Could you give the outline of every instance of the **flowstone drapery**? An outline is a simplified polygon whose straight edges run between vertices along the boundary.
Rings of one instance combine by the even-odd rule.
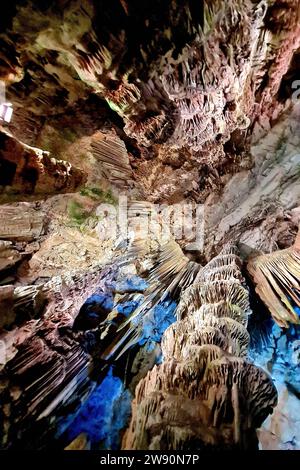
[[[248,266],[249,273],[253,278],[256,285],[256,292],[267,306],[278,325],[284,328],[288,328],[290,323],[295,324],[299,324],[300,293],[300,228],[294,243],[291,247],[271,253],[254,257],[249,261]]]
[[[211,448],[230,448],[255,449],[257,445],[256,430],[271,412],[277,401],[277,392],[270,377],[261,369],[247,361],[247,350],[249,342],[249,335],[246,328],[250,310],[248,294],[241,272],[241,259],[236,255],[234,246],[228,244],[218,256],[211,260],[199,273],[193,285],[187,289],[183,295],[177,310],[178,321],[170,326],[165,332],[162,343],[162,348],[164,359],[162,364],[154,367],[138,385],[132,407],[132,420],[123,440],[123,449],[181,450]]]

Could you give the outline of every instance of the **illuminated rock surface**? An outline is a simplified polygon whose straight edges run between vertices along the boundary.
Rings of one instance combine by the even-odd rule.
[[[177,310],[178,321],[166,330],[162,341],[163,363],[155,367],[138,385],[132,407],[132,419],[123,441],[123,449],[175,450],[185,450],[210,448],[229,449],[253,449],[257,446],[255,428],[260,426],[277,402],[277,394],[271,378],[262,370],[246,361],[249,342],[249,335],[246,328],[250,310],[247,289],[242,285],[243,281],[240,270],[240,259],[236,256],[234,248],[229,246],[224,248],[222,252],[203,268],[193,284],[183,294]]]
[[[298,0],[160,1],[116,0],[14,1],[2,8],[0,19],[0,84],[1,102],[10,103],[13,111],[10,123],[0,120],[0,447],[6,449],[94,449],[128,447],[257,447],[256,427],[261,449],[300,449],[299,424],[298,341],[299,256],[282,262],[281,254],[292,252],[300,221],[300,118],[299,89],[300,25]],[[168,424],[179,410],[178,401],[185,394],[187,402],[202,399],[198,410],[182,409],[181,432],[152,429],[153,433],[145,437],[148,419],[161,424],[151,407],[141,413],[135,403],[130,417],[132,396],[147,401],[148,391],[143,388],[150,376],[159,382]],[[288,315],[263,289],[256,291],[245,267],[254,260],[262,260],[256,273],[276,257],[277,274],[285,275],[285,300],[291,303]],[[221,270],[216,257],[231,242],[236,243],[241,262],[230,252]],[[238,309],[227,308],[223,299],[236,293]],[[185,205],[191,218],[182,224],[177,204]],[[275,392],[266,372],[271,374],[278,392],[278,404],[263,424],[275,401]],[[165,207],[175,207],[171,227],[164,214]],[[211,406],[215,392],[219,400],[213,420]],[[192,234],[188,229],[199,213],[201,220]],[[221,381],[236,376],[237,389]],[[207,287],[193,289],[200,280],[205,273]],[[132,425],[135,421],[141,430],[139,442]],[[168,398],[177,374],[173,401]],[[206,366],[213,357],[220,368]],[[242,386],[253,377],[246,393]],[[253,313],[248,322],[249,298]],[[285,330],[273,325],[271,315]],[[293,288],[287,280],[293,272]],[[216,295],[220,304],[211,307]],[[176,323],[175,309],[182,314]],[[166,434],[163,445],[159,432]]]

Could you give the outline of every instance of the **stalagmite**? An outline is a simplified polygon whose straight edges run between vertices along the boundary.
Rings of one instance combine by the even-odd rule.
[[[235,253],[235,246],[227,245],[219,255],[213,259],[200,271],[193,285],[187,289],[177,309],[178,321],[169,327],[164,334],[162,345],[164,360],[162,364],[154,367],[138,385],[132,407],[132,419],[123,439],[123,449],[176,450],[185,450],[210,448],[227,449],[239,448],[244,449],[257,449],[256,431],[277,403],[277,392],[270,377],[261,369],[247,361],[247,350],[249,343],[249,335],[246,328],[250,310],[248,294],[240,269],[241,262]]]

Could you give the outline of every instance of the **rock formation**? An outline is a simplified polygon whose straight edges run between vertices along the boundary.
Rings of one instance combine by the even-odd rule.
[[[23,200],[28,195],[44,195],[74,191],[85,182],[85,174],[80,170],[72,167],[70,163],[57,160],[49,155],[49,153],[36,148],[33,148],[21,143],[15,138],[2,131],[0,134],[0,162],[1,174],[0,183],[2,200],[20,199]]]
[[[277,398],[276,390],[271,379],[264,371],[247,361],[247,351],[249,343],[249,337],[246,327],[250,310],[247,290],[243,285],[243,280],[240,269],[240,261],[232,246],[226,246],[219,255],[211,260],[199,273],[193,285],[187,289],[183,295],[177,311],[178,321],[167,329],[162,339],[163,363],[155,368],[138,384],[132,408],[132,419],[123,441],[123,449],[162,450],[186,450],[211,448],[228,449],[240,448],[245,449],[255,449],[257,445],[256,430],[262,423],[276,404]]]
[[[1,343],[4,347],[1,359],[1,401],[3,406],[1,420],[2,447],[9,447],[16,444],[15,439],[22,439],[22,434],[28,432],[28,425],[46,418],[67,402],[76,399],[76,393],[79,388],[85,396],[89,389],[89,367],[92,361],[87,344],[88,340],[84,332],[75,333],[72,329],[74,319],[86,298],[112,278],[115,271],[108,267],[104,271],[98,268],[92,272],[54,277],[51,281],[42,285],[12,288],[2,287],[3,292],[1,300],[1,316],[4,326],[15,327],[1,334]],[[47,430],[44,422],[43,433]],[[3,311],[6,315],[3,319]]]
[[[300,19],[299,0],[110,0],[42,0],[16,0],[7,3],[0,16],[0,447],[6,449],[119,448],[138,383],[131,425],[123,442],[126,448],[257,448],[256,427],[262,448],[300,448],[294,414],[300,395],[296,373],[299,367],[299,244],[295,240],[300,221],[300,107],[299,96]],[[279,395],[279,403],[272,417],[261,423],[275,405],[275,390],[267,374],[247,360],[248,356],[272,375]],[[240,258],[249,266],[242,279],[240,261],[231,246],[237,244]],[[3,119],[3,106],[12,110],[11,121]]]
[[[268,307],[275,321],[281,326],[287,328],[290,323],[299,324],[299,316],[295,310],[295,306],[300,308],[300,286],[299,282],[300,276],[300,230],[295,241],[294,245],[284,250],[274,252],[270,254],[258,256],[250,260],[248,264],[248,269],[254,280],[257,286],[256,291]]]
[[[71,163],[78,158],[75,152],[67,152],[76,139],[82,143],[94,131],[114,127],[125,142],[133,157],[130,162],[136,181],[141,182],[146,198],[156,201],[161,199],[170,200],[186,197],[203,201],[212,189],[217,190],[224,186],[225,175],[234,174],[251,166],[248,154],[252,126],[256,123],[261,131],[268,129],[286,107],[286,97],[291,98],[293,80],[297,79],[295,68],[291,63],[297,63],[299,40],[298,5],[297,0],[251,2],[238,0],[202,2],[198,5],[189,0],[184,0],[179,4],[168,1],[147,3],[147,7],[139,6],[136,2],[115,0],[111,5],[89,0],[73,0],[68,7],[53,0],[40,6],[30,1],[18,4],[8,12],[0,36],[2,47],[1,78],[8,85],[7,98],[14,103],[14,119],[10,128],[26,143],[43,148],[56,148],[64,160],[66,150]]]

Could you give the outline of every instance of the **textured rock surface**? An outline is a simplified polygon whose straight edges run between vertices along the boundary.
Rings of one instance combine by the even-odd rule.
[[[300,409],[299,402],[299,398],[289,391],[287,387],[283,385],[276,386],[279,394],[278,405],[275,409],[273,415],[265,422],[263,427],[258,432],[261,450],[298,450],[300,446],[299,437],[299,413]]]
[[[16,318],[21,325],[1,334],[1,344],[5,346],[5,354],[3,363],[7,366],[1,371],[1,400],[3,404],[2,423],[2,446],[6,447],[16,443],[13,437],[18,431],[21,441],[25,432],[31,431],[27,424],[33,426],[35,421],[45,419],[69,400],[76,400],[76,391],[81,388],[84,397],[89,390],[89,365],[92,359],[85,345],[85,334],[77,334],[72,331],[73,321],[85,299],[101,286],[105,287],[114,274],[114,270],[107,268],[103,271],[99,268],[93,271],[54,278],[46,284],[28,288],[16,288],[14,292],[4,292],[6,298],[10,295],[10,306],[16,316],[26,312],[26,317]],[[29,309],[32,305],[32,318],[39,317],[28,321]],[[44,433],[48,426],[43,424]]]
[[[7,448],[118,447],[120,427],[126,424],[130,393],[134,393],[136,384],[161,360],[161,336],[174,320],[174,311],[181,292],[194,282],[202,265],[208,263],[230,240],[237,240],[242,257],[265,255],[293,246],[300,221],[299,58],[299,6],[297,0],[229,1],[114,0],[107,2],[93,0],[47,1],[16,0],[2,9],[0,21],[0,80],[6,84],[6,100],[11,102],[14,112],[10,124],[3,123],[0,134],[0,290],[1,446]],[[221,305],[212,310],[203,306],[201,316],[213,318],[199,330],[192,321],[194,315],[188,295],[182,298],[183,317],[190,308],[189,321],[182,317],[179,343],[171,352],[179,360],[183,354],[192,354],[197,343],[216,342],[220,356],[243,378],[242,370],[257,371],[245,358],[247,316]],[[299,401],[295,376],[292,388],[287,381],[278,385],[279,405],[259,433],[262,448],[299,448],[296,413]],[[152,203],[168,204],[187,203],[193,213],[203,203],[204,223],[204,246],[199,250],[191,249],[191,241],[186,235],[175,241],[164,220],[162,207],[154,207]],[[207,434],[210,440],[238,441],[236,391],[216,411],[228,420],[225,427]],[[113,231],[113,218],[103,216],[99,204],[118,214],[123,207],[119,194],[128,196],[128,228],[120,220]],[[169,370],[164,363],[155,371],[166,370],[164,377],[185,372],[179,367]],[[209,428],[210,407],[200,405],[198,414],[207,418],[205,430]],[[225,294],[221,280],[226,270],[207,275],[221,278],[215,294]],[[123,398],[122,423],[117,423],[116,410]],[[295,355],[287,360],[299,362],[296,337],[292,338]],[[241,282],[240,270],[232,264],[232,276]],[[190,293],[196,306],[203,301],[191,288]],[[272,352],[281,350],[285,335],[280,343],[274,341]],[[114,403],[100,401],[114,391]],[[154,213],[150,233],[143,230]],[[247,442],[256,443],[252,427]],[[257,353],[254,360],[268,369]],[[172,325],[166,335],[172,345]],[[173,400],[165,412],[173,414]],[[221,319],[225,309],[230,319]],[[208,348],[213,355],[217,349]]]
[[[7,13],[0,36],[2,47],[1,77],[9,85],[8,98],[15,104],[15,116],[12,130],[29,144],[42,147],[56,145],[59,153],[67,153],[71,163],[78,164],[78,155],[74,157],[74,149],[80,149],[79,153],[85,155],[90,152],[88,135],[102,128],[115,128],[126,143],[131,155],[130,164],[133,173],[149,199],[173,201],[183,197],[203,201],[211,191],[217,191],[224,186],[225,175],[233,174],[252,165],[248,153],[252,124],[256,122],[260,133],[268,128],[286,106],[286,98],[291,98],[293,78],[297,79],[295,67],[288,74],[289,66],[297,57],[299,44],[297,0],[272,1],[268,4],[239,0],[204,2],[204,9],[187,0],[178,5],[167,0],[139,5],[135,1],[104,3],[74,0],[67,7],[54,1],[39,6],[29,1],[21,3]]]
[[[123,449],[175,450],[185,450],[211,448],[225,449],[230,448],[254,449],[257,445],[255,429],[260,426],[276,404],[277,394],[271,379],[264,371],[246,361],[249,338],[246,328],[247,317],[250,313],[248,295],[247,291],[242,285],[243,280],[240,272],[239,259],[235,254],[233,247],[225,247],[222,252],[200,271],[194,284],[184,293],[177,310],[178,321],[168,328],[162,339],[163,363],[152,370],[138,385],[132,407],[132,419],[123,441]]]
[[[249,254],[254,249],[266,252],[273,251],[279,247],[284,248],[291,245],[297,232],[299,217],[300,187],[299,180],[300,158],[299,123],[299,104],[294,110],[273,127],[267,134],[251,145],[251,152],[255,159],[255,167],[250,171],[245,171],[236,175],[227,183],[221,196],[207,200],[205,209],[207,216],[206,230],[207,234],[207,250],[220,245],[233,237],[240,240],[244,247],[245,253]],[[288,237],[286,242],[282,236]],[[287,231],[292,232],[289,237]]]
[[[290,323],[299,324],[299,316],[297,312],[300,307],[300,286],[299,282],[300,276],[300,230],[295,240],[295,244],[285,250],[277,251],[273,253],[252,258],[248,264],[248,269],[253,278],[257,286],[256,291],[268,307],[273,317],[279,325],[286,328]]]
[[[12,242],[2,240],[1,242],[0,240],[0,271],[1,271],[5,270],[15,265],[21,258],[21,256],[19,252],[13,247]]]
[[[40,206],[35,203],[18,203],[11,205],[1,205],[0,208],[1,223],[0,234],[0,238],[15,241],[31,241],[39,238],[43,233],[45,214],[40,210]]]
[[[23,144],[13,137],[4,132],[0,132],[0,164],[1,171],[0,190],[2,194],[2,200],[9,199],[9,194],[15,200],[19,199],[23,200],[28,195],[46,195],[61,192],[72,192],[85,182],[84,173],[80,170],[72,167],[70,163],[55,159],[47,152]]]
[[[282,329],[275,323],[271,319],[266,320],[268,335],[264,337],[264,341],[250,347],[250,355],[252,359],[271,374],[278,392],[278,403],[274,410],[273,414],[267,418],[258,432],[260,444],[260,448],[266,450],[294,450],[299,449],[299,408],[300,404],[299,399],[299,326],[292,326],[287,329]],[[264,327],[264,323],[260,326]]]

